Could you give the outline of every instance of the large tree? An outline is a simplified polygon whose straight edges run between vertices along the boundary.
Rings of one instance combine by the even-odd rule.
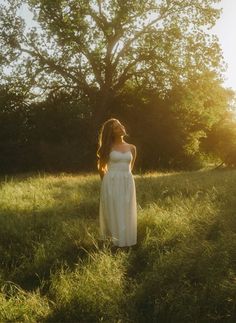
[[[199,74],[207,70],[214,71],[219,74],[221,67],[221,52],[216,37],[208,34],[207,29],[214,25],[221,11],[215,7],[219,0],[114,0],[6,0],[6,4],[0,7],[0,37],[1,45],[0,54],[1,66],[10,66],[4,81],[24,84],[25,90],[35,94],[51,91],[55,91],[61,88],[88,100],[93,110],[92,115],[98,124],[108,116],[114,97],[120,95],[126,83],[131,81],[136,87],[155,88],[162,96],[175,84],[184,81],[194,74]],[[19,8],[24,3],[34,14],[34,18],[40,27],[26,30],[24,20],[17,14]]]

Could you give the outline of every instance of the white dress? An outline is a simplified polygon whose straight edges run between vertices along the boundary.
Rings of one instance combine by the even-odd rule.
[[[107,171],[103,177],[100,192],[99,218],[101,238],[104,240],[109,237],[115,246],[121,247],[135,245],[137,242],[137,216],[136,193],[135,184],[132,172],[131,171],[131,162],[133,157],[131,151],[122,152],[113,150],[110,153],[109,160],[107,166]]]

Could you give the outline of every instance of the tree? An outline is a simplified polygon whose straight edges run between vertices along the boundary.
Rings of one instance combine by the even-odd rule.
[[[220,120],[216,123],[214,125],[207,133],[207,137],[202,141],[202,147],[208,154],[212,154],[215,158],[222,160],[220,166],[224,165],[234,167],[236,166],[236,127],[235,112],[229,111],[225,111],[225,113],[221,116]]]
[[[131,142],[135,142],[140,153],[137,159],[136,164],[138,168],[146,169],[169,168],[185,168],[201,167],[207,152],[209,153],[214,151],[219,157],[221,152],[218,148],[219,142],[225,142],[216,135],[216,129],[219,133],[219,124],[222,124],[225,119],[225,115],[228,115],[228,124],[236,124],[232,120],[232,114],[229,114],[229,110],[230,104],[233,104],[234,95],[233,91],[224,88],[214,73],[205,72],[200,75],[194,75],[181,84],[175,85],[171,90],[167,91],[165,98],[163,99],[156,90],[138,89],[126,86],[126,95],[121,102],[114,105],[113,113],[117,113],[117,116],[121,116],[123,122],[128,124],[131,129],[127,129],[132,135]],[[225,132],[230,135],[231,131],[227,131],[226,122],[224,122],[223,128]],[[234,141],[234,136],[232,136],[231,141]],[[211,139],[214,135],[215,141]]]
[[[0,149],[1,153],[0,164],[0,172],[9,170],[14,171],[18,170],[19,165],[23,169],[22,165],[26,164],[25,153],[25,145],[27,141],[27,116],[29,108],[27,104],[24,103],[25,99],[22,93],[17,93],[10,87],[1,85],[0,88]]]
[[[0,36],[1,46],[0,55],[1,65],[8,65],[13,66],[11,76],[6,76],[5,81],[24,84],[24,90],[33,93],[56,91],[62,88],[70,93],[76,93],[79,99],[87,98],[93,110],[92,115],[96,124],[100,124],[110,113],[114,98],[122,94],[123,89],[128,82],[132,82],[138,87],[155,89],[163,96],[175,84],[183,82],[193,74],[200,74],[204,69],[219,73],[221,69],[221,52],[216,37],[207,35],[207,28],[213,26],[221,11],[213,6],[221,0],[149,0],[145,1],[133,0],[66,0],[23,0],[7,0],[8,4],[0,8]],[[25,23],[16,13],[21,4],[28,5],[40,27],[25,31]]]
[[[229,109],[230,103],[232,102],[234,95],[233,91],[223,87],[217,76],[213,73],[206,72],[199,75],[193,76],[180,86],[176,87],[169,93],[168,97],[170,106],[179,128],[183,142],[183,152],[185,155],[192,156],[199,153],[202,140],[204,139],[211,130],[214,125],[218,123]]]

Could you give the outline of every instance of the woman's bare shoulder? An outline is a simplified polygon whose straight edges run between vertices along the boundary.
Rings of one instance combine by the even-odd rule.
[[[132,144],[129,144],[130,150],[134,151],[135,153],[136,151],[136,146]]]

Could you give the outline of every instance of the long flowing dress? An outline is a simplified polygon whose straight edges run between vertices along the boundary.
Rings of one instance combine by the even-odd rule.
[[[112,150],[109,156],[109,160],[107,166],[107,171],[103,177],[100,192],[99,218],[101,239],[111,238],[114,245],[121,247],[135,245],[137,242],[137,216],[136,193],[135,183],[131,169],[131,162],[133,157],[131,151],[122,152],[120,151]]]

